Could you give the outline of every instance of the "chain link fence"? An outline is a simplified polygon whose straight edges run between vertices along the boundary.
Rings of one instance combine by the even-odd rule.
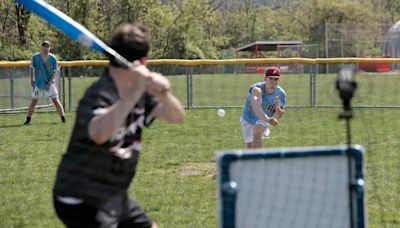
[[[173,92],[186,108],[242,107],[245,96],[251,84],[262,80],[266,67],[275,66],[282,68],[282,75],[280,83],[287,93],[288,107],[339,107],[341,104],[335,88],[335,83],[339,69],[344,65],[352,66],[357,72],[356,79],[359,85],[359,89],[353,102],[353,107],[363,107],[376,108],[389,107],[400,108],[400,102],[396,94],[400,84],[400,72],[391,69],[391,63],[399,61],[395,59],[323,59],[319,60],[311,59],[290,58],[286,59],[208,60],[163,60],[149,61],[149,68],[166,76],[171,82]],[[86,88],[101,76],[106,66],[107,61],[76,61],[74,62],[60,62],[60,73],[57,79],[60,99],[66,111],[74,111]],[[8,66],[0,65],[0,112],[25,110],[30,102],[32,89],[29,80],[29,67],[24,65],[15,66],[10,62]],[[55,110],[51,106],[51,101],[42,98],[39,105]],[[324,72],[327,65],[330,69],[329,73]]]
[[[33,90],[33,86],[31,88],[29,72],[30,68],[26,66],[20,67],[12,67],[0,68],[0,112],[11,111],[21,111],[26,110],[30,103]],[[47,110],[51,107],[52,103],[50,99],[40,99],[36,107],[39,109],[45,109]],[[56,84],[58,88],[60,88],[59,73],[56,76]]]

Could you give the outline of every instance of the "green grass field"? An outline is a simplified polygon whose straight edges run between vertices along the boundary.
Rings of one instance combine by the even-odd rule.
[[[136,197],[154,220],[162,227],[186,228],[191,227],[217,227],[216,175],[215,152],[219,150],[243,148],[239,119],[241,110],[237,108],[227,108],[225,118],[217,118],[216,109],[187,109],[187,119],[183,125],[170,125],[158,120],[144,132],[144,146],[137,176],[130,189],[131,196]],[[49,227],[63,227],[56,217],[52,207],[51,191],[57,165],[67,145],[75,115],[74,111],[67,113],[67,124],[60,123],[58,114],[54,112],[34,113],[31,126],[22,126],[26,114],[0,114],[0,227],[32,227],[36,228]],[[400,132],[397,128],[400,124],[400,109],[355,109],[352,123],[353,143],[362,144],[366,149],[366,177],[368,217],[369,227],[375,228],[386,227],[400,227]],[[271,130],[271,138],[264,141],[264,147],[292,147],[322,145],[334,145],[346,143],[345,123],[337,118],[342,109],[330,108],[294,108],[289,107],[279,126]],[[244,101],[244,94],[252,79],[237,79],[235,85],[218,92],[218,81],[211,84],[197,82],[197,88],[209,88],[210,90],[194,90],[200,100],[195,101],[199,104],[219,104],[218,100],[227,97],[233,97],[238,106]],[[354,101],[360,104],[364,102],[374,105],[398,102],[398,94],[385,92],[385,96],[369,98],[368,94],[374,92],[383,94],[384,83],[368,76],[360,80],[360,90]],[[290,80],[282,78],[282,85],[287,91],[289,104],[307,102],[308,96],[296,97],[296,95],[308,90],[308,85],[303,83],[307,76],[298,76]],[[338,104],[337,95],[332,87],[333,76],[319,83],[318,91],[323,103]],[[171,79],[174,89],[184,103],[185,90],[177,89],[185,85],[182,78]],[[75,86],[75,90],[86,88],[88,84],[73,78],[81,87]],[[398,84],[398,80],[390,78],[389,82]],[[367,80],[374,80],[374,86]]]
[[[161,227],[217,227],[216,209],[215,151],[223,149],[243,148],[238,120],[240,109],[228,109],[225,118],[219,119],[213,109],[198,109],[187,111],[187,120],[182,126],[172,125],[157,121],[145,133],[144,147],[137,177],[130,191],[142,204]],[[54,215],[51,202],[51,190],[57,165],[66,146],[75,113],[68,113],[68,124],[61,124],[56,113],[37,113],[33,119],[33,125],[23,127],[24,114],[3,114],[0,119],[0,165],[1,169],[0,188],[0,227],[62,227]],[[364,145],[367,149],[366,164],[366,177],[369,227],[398,227],[400,208],[399,184],[400,168],[399,140],[400,134],[394,126],[400,126],[400,120],[394,117],[400,114],[398,110],[377,110],[355,110],[355,118],[352,124],[353,142]],[[322,145],[333,145],[345,143],[344,123],[338,121],[336,117],[339,110],[329,109],[289,108],[279,127],[272,129],[272,137],[264,142],[266,147],[284,147]]]

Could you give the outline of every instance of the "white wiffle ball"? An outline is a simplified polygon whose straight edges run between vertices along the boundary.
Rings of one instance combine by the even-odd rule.
[[[225,115],[225,110],[224,109],[220,109],[217,111],[217,115],[220,117],[224,117]]]

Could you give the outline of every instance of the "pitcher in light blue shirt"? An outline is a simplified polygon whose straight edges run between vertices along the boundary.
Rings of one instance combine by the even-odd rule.
[[[55,106],[57,111],[60,115],[62,122],[65,122],[65,115],[64,110],[58,98],[58,91],[54,80],[57,72],[58,72],[58,67],[57,60],[56,56],[50,53],[50,41],[43,41],[42,43],[40,52],[36,53],[32,56],[31,62],[30,79],[30,83],[33,89],[31,102],[29,106],[27,115],[26,120],[24,124],[26,125],[30,124],[31,118],[37,104],[38,100],[42,97],[46,97],[50,98]]]
[[[286,98],[286,94],[283,88],[278,85],[280,80],[280,70],[276,67],[269,67],[265,74],[264,81],[256,83],[250,86],[243,109],[241,119],[242,130],[245,144],[248,149],[253,148],[262,148],[262,137],[265,132],[269,131],[269,125],[276,126],[278,123],[277,119],[283,116],[285,112]]]

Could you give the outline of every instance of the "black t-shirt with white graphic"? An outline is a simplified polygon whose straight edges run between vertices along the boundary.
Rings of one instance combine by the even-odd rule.
[[[154,118],[151,114],[158,102],[152,95],[145,93],[127,117],[124,125],[114,132],[110,140],[101,145],[96,145],[90,138],[88,132],[88,126],[91,119],[96,115],[101,113],[119,100],[119,95],[115,83],[106,70],[99,80],[92,85],[86,92],[83,98],[80,100],[77,112],[76,120],[67,150],[60,163],[54,188],[54,194],[57,196],[66,196],[80,198],[87,202],[97,206],[101,206],[107,203],[107,200],[122,192],[126,192],[134,176],[141,146],[141,134],[144,127],[150,126]]]

